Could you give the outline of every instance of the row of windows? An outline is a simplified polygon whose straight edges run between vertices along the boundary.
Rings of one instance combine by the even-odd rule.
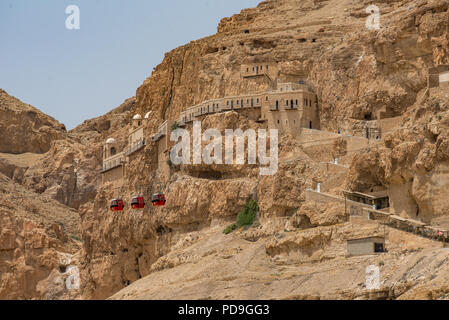
[[[242,99],[240,100],[236,100],[235,103],[237,105],[244,107],[244,100]],[[246,102],[247,105],[251,105],[252,108],[254,105],[254,99],[247,99]],[[230,100],[232,101],[227,101],[227,106],[231,105],[231,107],[234,107],[234,100]],[[256,100],[256,104],[258,104],[260,103],[260,99],[258,97]],[[268,97],[267,98],[268,100]]]
[[[285,124],[288,124],[288,120],[285,120]],[[296,124],[296,120],[293,120],[293,124]],[[277,120],[277,123],[280,124],[280,120]]]
[[[258,72],[260,69],[262,72],[263,68],[263,65],[259,66],[253,66],[252,69],[253,73],[254,71]],[[266,70],[270,69],[269,68],[268,64],[267,66],[266,64]],[[249,72],[249,66],[246,70],[246,72]]]
[[[194,116],[200,112],[202,114],[207,112],[208,113],[212,112],[213,113],[218,112],[220,107],[219,103],[214,104],[203,107],[199,110],[197,110],[183,117],[184,122],[191,121]],[[239,100],[230,100],[226,101],[226,106],[233,108],[234,106],[245,107],[245,99]],[[286,107],[290,106],[291,109],[298,107],[298,100],[292,100],[285,100],[285,105]],[[246,99],[246,105],[251,105],[249,106],[254,107],[254,99]],[[312,106],[312,100],[306,99],[303,100],[305,106]],[[276,99],[276,105],[275,110],[279,110],[280,101]],[[256,102],[257,106],[261,101],[258,97],[255,102]],[[269,98],[267,95],[265,100],[269,102]]]
[[[309,124],[309,128],[312,129],[313,125],[312,121],[310,121]],[[277,124],[280,124],[280,120],[277,120]],[[285,124],[288,124],[288,120],[285,120]],[[296,124],[296,120],[293,120],[293,124]]]
[[[289,101],[290,103],[290,107],[293,108],[298,106],[298,100],[289,100],[291,101],[287,100],[285,102],[285,106],[289,107]],[[279,100],[276,100],[276,110],[279,110]]]
[[[312,106],[312,100],[306,99],[304,99],[304,105],[307,106]]]

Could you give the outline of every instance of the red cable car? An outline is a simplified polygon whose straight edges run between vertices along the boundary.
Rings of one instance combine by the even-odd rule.
[[[140,196],[136,196],[132,198],[131,205],[132,209],[137,209],[135,210],[144,209],[145,206],[145,202],[144,197]]]
[[[161,193],[155,193],[152,198],[152,202],[153,206],[164,206],[166,202],[165,195]]]
[[[114,212],[121,211],[123,211],[124,207],[123,200],[121,199],[113,199],[111,202],[110,206],[110,210]]]

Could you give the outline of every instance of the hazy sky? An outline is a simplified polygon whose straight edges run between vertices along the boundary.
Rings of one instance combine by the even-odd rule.
[[[256,6],[261,0],[70,0],[0,0],[0,87],[19,99],[36,107],[63,123],[70,129],[87,119],[104,114],[122,103],[125,99],[135,95],[135,90],[151,72],[154,67],[162,61],[165,52],[196,39],[216,33],[216,28],[221,18],[233,15],[242,9]],[[77,5],[80,10],[80,30],[70,30],[66,29],[66,8],[70,5]]]

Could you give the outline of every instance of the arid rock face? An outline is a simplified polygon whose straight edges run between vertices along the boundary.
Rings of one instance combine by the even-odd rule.
[[[40,120],[33,123],[29,139],[36,148],[17,149],[22,137],[18,132],[4,133],[18,140],[0,149],[0,170],[8,182],[51,202],[64,216],[77,210],[82,241],[70,241],[71,220],[63,219],[64,231],[26,220],[34,209],[26,203],[23,216],[18,216],[11,205],[2,215],[0,261],[2,284],[0,298],[164,299],[390,299],[415,298],[444,299],[447,291],[446,252],[441,243],[429,240],[370,221],[348,221],[343,202],[306,201],[306,192],[320,182],[336,197],[345,189],[361,191],[376,187],[389,189],[392,207],[399,208],[398,215],[449,227],[447,191],[449,103],[447,89],[427,90],[427,68],[448,62],[448,2],[441,0],[395,0],[380,2],[381,30],[368,30],[364,25],[369,14],[365,10],[373,1],[331,0],[268,0],[219,22],[217,34],[187,44],[171,51],[137,90],[136,96],[104,116],[89,120],[67,133]],[[317,92],[322,130],[364,137],[368,119],[390,119],[393,123],[378,141],[371,141],[369,146],[350,151],[345,140],[341,137],[332,143],[312,145],[288,135],[279,136],[279,170],[272,176],[259,176],[259,166],[187,165],[165,167],[157,164],[157,145],[150,140],[164,120],[174,120],[188,107],[208,99],[265,91],[271,86],[266,78],[243,79],[240,75],[241,65],[255,62],[276,62],[279,68],[278,77],[283,81],[306,80]],[[144,126],[147,146],[130,157],[120,191],[125,202],[125,211],[118,213],[109,212],[109,201],[117,196],[117,184],[101,182],[102,149],[107,138],[114,137],[121,151],[126,145],[132,117],[152,111]],[[231,111],[205,117],[201,128],[256,130],[267,126],[240,112]],[[346,240],[370,235],[387,236],[388,253],[346,258]],[[256,198],[260,208],[255,225],[225,235],[222,230],[234,221],[245,203]],[[62,251],[81,271],[81,290],[68,292],[60,284],[65,281],[64,268],[70,265],[59,258]],[[379,265],[383,279],[381,289],[375,292],[366,291],[364,272],[367,265]],[[14,110],[18,123],[26,123],[28,109],[14,99],[2,93],[0,102],[8,101],[6,111]],[[132,211],[128,201],[141,189],[148,203],[143,211]],[[150,207],[151,194],[162,190],[168,199],[166,207]],[[337,173],[322,169],[335,157],[341,160]],[[29,267],[32,271],[30,280],[20,282]],[[18,193],[13,189],[6,189],[5,195]],[[0,127],[9,129],[11,120]],[[22,249],[35,246],[41,251]],[[1,121],[14,116],[9,112]]]
[[[80,249],[79,217],[77,212],[63,206],[52,200],[42,198],[35,194],[16,184],[0,173],[0,187],[1,191],[0,200],[2,204],[0,211],[0,299],[73,299],[80,296],[80,289],[65,285],[71,274],[67,274],[68,268],[79,268],[74,256]]]
[[[50,145],[52,141],[60,139],[66,134],[66,130],[64,126],[52,118],[44,114],[30,105],[27,105],[9,95],[4,91],[0,89],[0,136],[3,137],[0,143],[0,152],[17,154],[29,152],[32,153],[45,153],[50,149]]]
[[[137,90],[134,112],[142,114],[152,111],[148,132],[154,132],[165,119],[176,119],[181,111],[192,105],[208,99],[266,90],[270,84],[266,79],[241,79],[240,72],[241,64],[257,62],[278,62],[279,78],[284,81],[307,80],[317,91],[322,129],[363,136],[365,120],[380,114],[388,118],[398,117],[398,127],[404,122],[417,127],[407,133],[385,133],[385,140],[366,150],[347,154],[344,145],[336,143],[333,150],[326,150],[331,156],[340,155],[350,167],[347,174],[333,182],[334,190],[349,188],[355,190],[373,186],[391,187],[399,193],[409,190],[414,199],[403,198],[412,204],[416,201],[424,221],[438,207],[442,215],[445,205],[437,181],[445,169],[439,165],[435,175],[418,175],[414,184],[409,181],[416,174],[412,168],[421,149],[422,166],[430,166],[435,162],[430,156],[443,140],[434,140],[424,149],[414,141],[396,141],[409,135],[411,140],[432,135],[425,132],[427,118],[418,126],[409,119],[417,105],[429,103],[426,93],[428,67],[449,61],[445,49],[448,8],[446,1],[391,1],[379,4],[381,15],[381,31],[367,30],[365,26],[369,1],[284,1],[262,1],[257,8],[245,10],[239,14],[221,21],[216,35],[191,42],[166,54],[162,62]],[[320,159],[292,137],[284,136],[280,139],[279,171],[273,176],[259,177],[256,169],[247,166],[231,170],[225,166],[183,166],[173,169],[168,177],[155,170],[151,160],[154,146],[150,146],[130,164],[122,196],[129,199],[139,183],[150,187],[152,193],[161,183],[170,201],[164,209],[149,209],[137,214],[112,215],[107,212],[107,200],[114,196],[114,190],[108,185],[103,187],[105,194],[97,197],[94,208],[87,208],[82,220],[86,226],[87,266],[86,277],[92,277],[85,289],[86,296],[105,298],[118,288],[156,271],[174,268],[175,272],[188,272],[189,258],[169,252],[188,239],[195,237],[216,225],[223,229],[247,199],[255,198],[259,201],[261,229],[249,229],[242,236],[245,240],[266,242],[276,231],[306,229],[284,244],[267,242],[266,249],[274,255],[298,256],[297,263],[318,262],[344,255],[344,249],[319,251],[340,231],[331,227],[345,221],[341,206],[328,207],[315,203],[305,202],[305,190],[312,187],[314,181],[322,181],[328,178],[319,168]],[[203,128],[257,128],[257,124],[232,113],[205,117]],[[320,285],[312,284],[314,294],[295,295],[296,298],[318,297],[373,298],[347,293],[341,288],[326,295],[319,295]],[[135,297],[155,298],[166,297],[189,297],[187,288],[179,296],[169,291],[140,297],[137,289]],[[199,298],[224,297],[215,291],[193,296]],[[404,285],[389,297],[398,297],[409,288]],[[433,184],[432,188],[440,192],[430,196],[426,185]],[[249,297],[236,291],[225,297]],[[203,258],[193,253],[194,267]],[[280,292],[266,297],[285,297]],[[316,228],[328,228],[322,235]],[[163,272],[169,277],[175,276],[168,270]],[[397,145],[398,149],[392,152],[388,150]],[[107,270],[105,278],[99,270]],[[105,230],[97,234],[91,230]],[[420,117],[428,111],[420,111]]]

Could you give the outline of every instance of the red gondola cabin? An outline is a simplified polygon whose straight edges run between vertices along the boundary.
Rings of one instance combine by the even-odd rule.
[[[123,211],[124,207],[123,200],[121,199],[114,199],[113,201],[112,199],[110,206],[110,210],[115,212],[119,211]]]
[[[166,202],[165,195],[161,193],[155,193],[152,198],[152,202],[153,206],[164,206]]]
[[[144,197],[140,196],[135,196],[132,200],[131,205],[132,209],[137,209],[135,210],[144,209],[145,205],[145,202]]]

